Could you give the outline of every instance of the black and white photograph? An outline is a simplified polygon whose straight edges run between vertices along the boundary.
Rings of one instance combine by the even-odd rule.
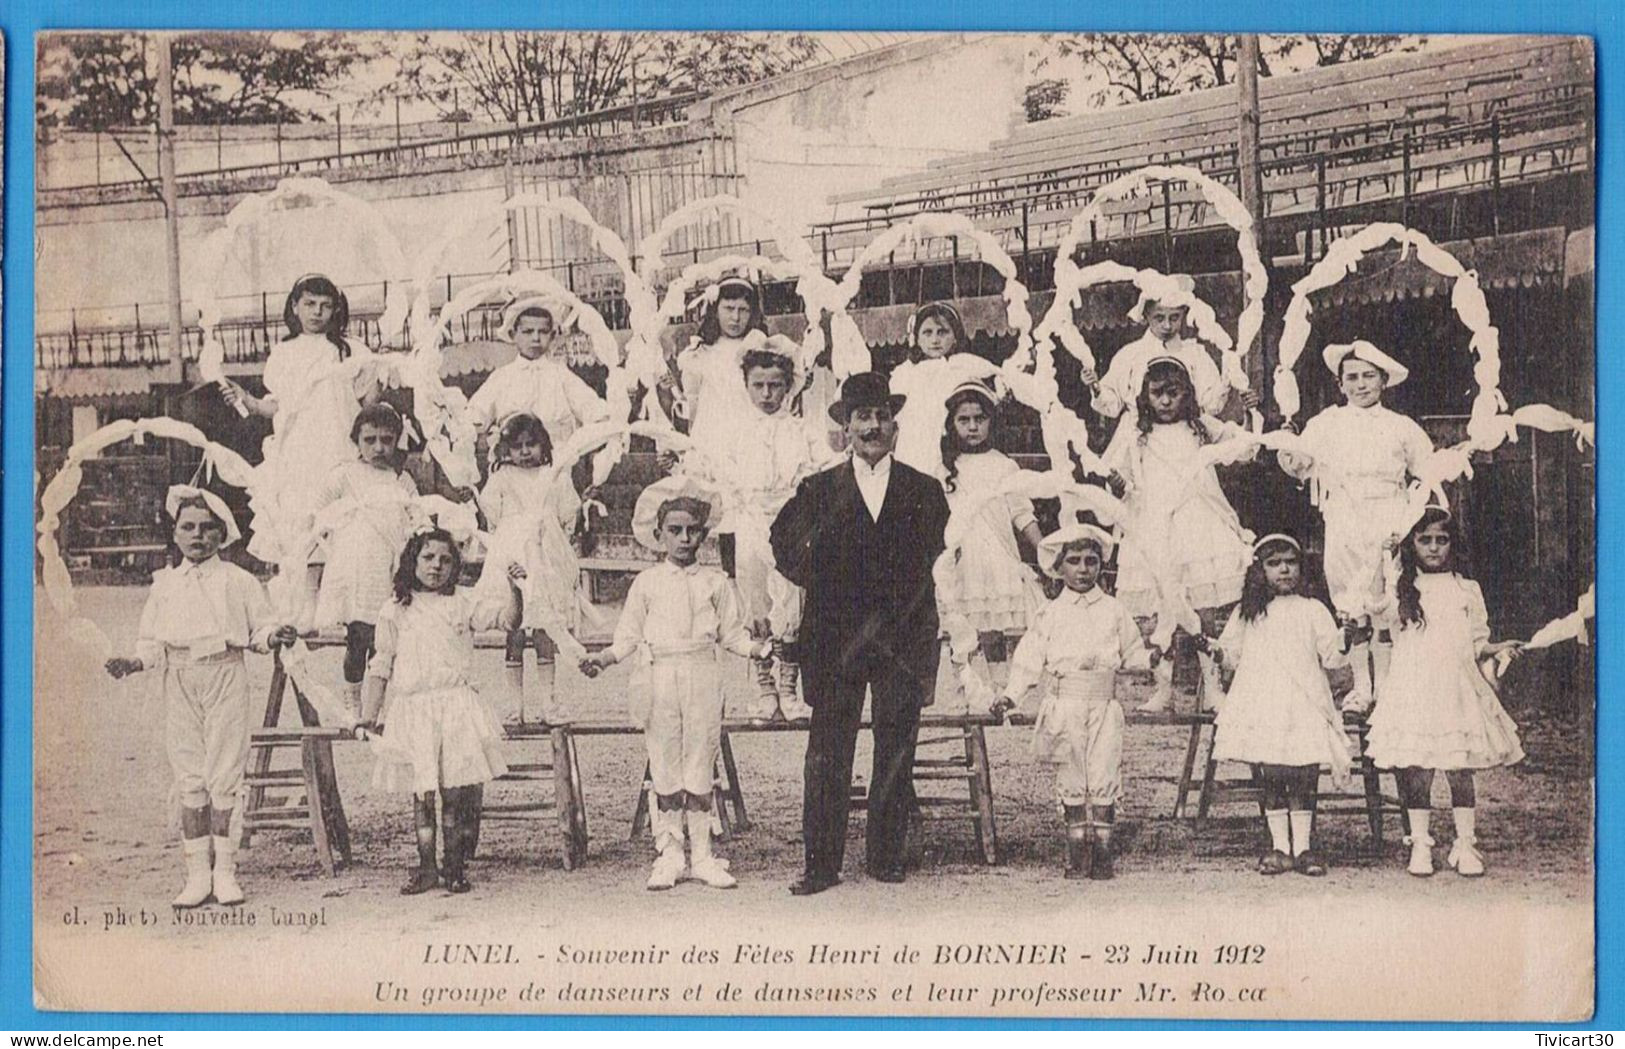
[[[1595,998],[1595,65],[1591,39],[1557,36],[531,31],[56,31],[35,38],[34,1001],[52,1011],[1561,1022],[1589,1018]]]

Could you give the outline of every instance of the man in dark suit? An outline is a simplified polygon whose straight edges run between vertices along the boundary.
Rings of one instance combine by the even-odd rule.
[[[818,893],[838,883],[843,862],[855,747],[867,688],[871,695],[874,762],[868,797],[866,864],[870,876],[885,882],[903,881],[903,843],[913,798],[913,766],[920,709],[933,695],[939,655],[938,618],[931,567],[942,550],[949,509],[940,483],[892,458],[902,395],[891,395],[886,377],[872,372],[849,376],[829,414],[844,427],[853,454],[848,461],[805,479],[772,525],[771,542],[779,571],[806,592],[799,646],[806,699],[813,709],[804,773],[805,872],[790,890],[799,896]]]

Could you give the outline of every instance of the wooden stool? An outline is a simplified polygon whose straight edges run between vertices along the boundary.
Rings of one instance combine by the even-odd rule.
[[[922,719],[921,731],[941,731],[938,735],[922,736],[917,739],[913,778],[917,782],[965,782],[968,794],[963,798],[952,795],[915,795],[920,817],[925,820],[971,819],[976,846],[988,866],[999,863],[990,770],[983,722],[966,716],[950,716],[939,719]],[[855,789],[851,807],[855,809],[867,809],[867,791],[860,795]],[[921,750],[943,746],[962,749],[962,753],[930,753],[922,755]]]
[[[509,764],[508,772],[497,778],[497,783],[552,783],[551,798],[544,792],[531,800],[494,803],[486,799],[481,808],[482,819],[511,820],[537,819],[537,813],[556,812],[563,843],[563,867],[573,871],[584,859],[586,847],[584,809],[579,803],[579,771],[574,756],[574,748],[566,727],[522,722],[505,726],[506,737],[511,742],[520,744],[545,740],[549,746],[539,760]]]
[[[740,780],[728,730],[723,729],[720,739],[720,756],[721,774],[713,768],[712,811],[717,813],[722,829],[721,840],[726,840],[751,828],[740,784]],[[629,840],[635,840],[647,830],[652,786],[649,762],[646,762],[631,821]]]
[[[250,748],[254,768],[244,774],[249,796],[242,813],[241,845],[248,847],[254,830],[283,829],[309,830],[322,866],[330,878],[336,875],[335,849],[345,865],[351,861],[350,835],[333,768],[331,744],[334,739],[352,738],[348,730],[308,727],[264,727],[251,731]],[[272,757],[276,750],[298,748],[301,762],[298,768],[271,769]],[[302,796],[267,798],[267,789],[296,787],[302,790]]]
[[[1383,848],[1383,815],[1397,813],[1408,833],[1408,817],[1398,799],[1381,792],[1380,773],[1365,751],[1369,729],[1364,715],[1345,713],[1343,718],[1345,729],[1358,745],[1351,770],[1362,780],[1360,792],[1329,792],[1320,794],[1316,809],[1316,816],[1365,815],[1369,827],[1373,852]],[[1255,803],[1263,811],[1263,793],[1250,774],[1244,778],[1217,779],[1217,761],[1211,756],[1215,732],[1213,716],[1210,712],[1204,720],[1194,723],[1186,760],[1187,771],[1194,765],[1198,737],[1205,731],[1208,739],[1206,766],[1199,791],[1196,821],[1206,820],[1211,807],[1218,804]],[[1188,773],[1182,780],[1175,811],[1182,814],[1190,786]]]

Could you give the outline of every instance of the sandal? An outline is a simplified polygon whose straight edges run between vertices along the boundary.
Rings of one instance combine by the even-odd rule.
[[[400,890],[401,895],[414,895],[426,892],[436,887],[439,883],[438,872],[431,868],[419,867],[412,870],[408,881]]]
[[[1291,857],[1278,850],[1273,850],[1261,858],[1258,865],[1258,873],[1265,875],[1276,875],[1294,870],[1294,863]]]
[[[1315,877],[1324,876],[1327,872],[1327,866],[1322,858],[1312,850],[1307,850],[1295,858],[1294,863],[1295,872],[1308,876]]]

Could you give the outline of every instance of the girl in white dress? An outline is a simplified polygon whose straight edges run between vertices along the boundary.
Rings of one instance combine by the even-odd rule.
[[[319,488],[329,471],[352,461],[356,453],[348,437],[359,408],[376,400],[379,392],[375,374],[350,362],[355,351],[344,337],[349,315],[347,298],[329,278],[315,273],[296,280],[285,301],[283,316],[289,335],[271,350],[262,375],[267,394],[256,398],[231,381],[222,383],[223,396],[233,406],[271,420],[273,431],[264,444],[264,460],[254,501],[255,527],[247,551],[265,562],[279,563],[302,552],[307,564],[305,613],[310,613],[326,550],[315,546],[303,552],[285,549],[283,544],[302,543],[309,532]]]
[[[409,475],[403,472],[399,445],[404,422],[390,405],[379,403],[363,408],[352,425],[353,459],[331,470],[325,482],[315,491],[316,531],[327,536],[328,558],[318,592],[314,621],[317,626],[342,624],[347,634],[343,671],[346,707],[353,716],[359,713],[361,688],[368,660],[373,653],[375,624],[380,610],[390,599],[396,557],[410,532],[418,489]]]
[[[1406,381],[1408,369],[1366,341],[1327,346],[1323,355],[1326,366],[1336,375],[1346,403],[1326,408],[1307,423],[1300,440],[1306,454],[1278,453],[1280,467],[1292,476],[1313,481],[1313,494],[1325,521],[1325,571],[1334,606],[1343,620],[1368,626],[1370,612],[1382,599],[1383,545],[1404,525],[1399,523],[1407,508],[1406,485],[1434,449],[1431,440],[1416,422],[1383,406],[1382,392]],[[1372,707],[1374,676],[1378,687],[1389,656],[1381,635],[1374,646],[1361,642],[1350,652],[1355,684],[1344,703],[1344,709],[1362,713]]]
[[[933,302],[920,307],[909,321],[910,358],[896,367],[889,378],[891,390],[908,398],[897,416],[898,434],[893,454],[896,460],[926,473],[941,474],[940,440],[946,424],[945,401],[961,383],[989,375],[996,369],[988,360],[969,352],[969,340],[958,313],[949,302]]]
[[[494,448],[492,469],[478,500],[492,538],[476,592],[482,596],[499,596],[507,588],[507,569],[515,563],[526,567],[528,575],[535,575],[527,561],[538,548],[531,542],[545,513],[555,513],[567,536],[573,531],[581,500],[567,474],[560,477],[549,497],[545,468],[553,462],[553,444],[541,419],[522,411],[504,421]],[[538,713],[543,723],[551,723],[559,717],[553,707],[557,648],[543,629],[524,630],[522,625],[508,633],[505,651],[505,665],[511,689],[518,700],[517,721],[525,721],[523,660],[527,646],[536,651],[538,689],[542,697]]]
[[[754,413],[740,377],[740,361],[749,341],[766,340],[766,326],[758,288],[749,279],[728,276],[706,290],[704,313],[696,337],[676,356],[675,367],[678,385],[674,403],[677,416],[686,421],[688,436],[711,457],[718,460],[725,452],[734,428]],[[748,340],[756,332],[758,340]]]
[[[1033,615],[1045,604],[1033,572],[1022,559],[1022,547],[1035,552],[1042,536],[1030,499],[1017,494],[993,496],[1010,477],[1020,473],[1020,466],[995,447],[996,399],[986,384],[975,380],[962,383],[945,401],[946,416],[936,473],[943,483],[951,513],[975,513],[975,522],[957,556],[957,590],[943,602],[943,617],[962,616],[977,633],[978,654],[988,662],[1004,662],[1007,638],[1024,634]]]
[[[1491,642],[1487,610],[1478,584],[1457,571],[1458,531],[1450,512],[1431,506],[1403,540],[1395,539],[1401,566],[1394,605],[1384,610],[1393,635],[1393,659],[1370,720],[1368,752],[1377,767],[1393,769],[1409,821],[1410,873],[1421,877],[1433,874],[1433,840],[1429,835],[1431,790],[1436,770],[1445,770],[1450,789],[1456,834],[1446,862],[1462,876],[1482,876],[1485,867],[1476,843],[1474,770],[1515,764],[1524,757],[1516,727],[1478,666],[1480,661],[1503,651],[1519,652],[1520,641]]]
[[[1251,558],[1252,539],[1221,489],[1213,466],[1197,466],[1195,456],[1204,446],[1238,438],[1236,427],[1201,412],[1191,374],[1182,360],[1168,355],[1147,361],[1137,396],[1134,423],[1119,426],[1106,453],[1111,491],[1125,500],[1131,516],[1120,550],[1116,594],[1137,618],[1153,617],[1158,611],[1158,581],[1154,570],[1161,567],[1165,585],[1178,586],[1189,606],[1198,612],[1204,633],[1218,634],[1241,592]],[[1156,668],[1156,689],[1141,711],[1162,712],[1171,705],[1173,661],[1168,659]],[[1208,693],[1217,694],[1216,678],[1210,659],[1200,656]]]
[[[456,587],[462,564],[458,546],[449,531],[426,527],[407,540],[393,582],[394,598],[382,609],[377,626],[377,651],[369,664],[363,714],[356,727],[361,739],[378,738],[373,783],[378,789],[412,794],[419,863],[400,892],[411,895],[428,891],[442,880],[451,893],[467,892],[466,863],[478,838],[483,785],[508,771],[502,755],[503,733],[493,714],[471,683],[475,630],[510,629],[519,622],[518,580],[525,578],[522,566],[508,568],[509,585],[501,600],[478,600]],[[444,843],[444,866],[436,870],[436,794],[440,796]]]
[[[1325,862],[1309,845],[1321,765],[1330,765],[1335,782],[1346,781],[1351,757],[1342,717],[1335,707],[1325,670],[1346,663],[1346,637],[1325,605],[1306,594],[1301,545],[1291,537],[1271,533],[1257,542],[1238,609],[1213,648],[1203,636],[1196,643],[1234,670],[1235,677],[1218,713],[1212,756],[1215,760],[1251,763],[1255,780],[1262,789],[1264,812],[1273,850],[1260,860],[1259,872],[1270,876],[1291,870],[1314,877],[1326,873]]]

